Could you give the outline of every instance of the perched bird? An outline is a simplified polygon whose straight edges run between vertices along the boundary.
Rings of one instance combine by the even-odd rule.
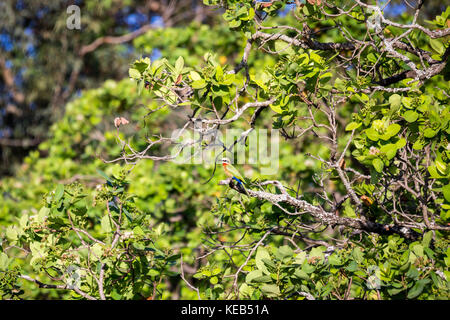
[[[242,188],[243,191],[247,194],[248,194],[246,189],[244,185],[245,181],[245,180],[238,170],[232,165],[230,160],[227,158],[222,158],[222,164],[226,175],[236,181],[238,186]]]

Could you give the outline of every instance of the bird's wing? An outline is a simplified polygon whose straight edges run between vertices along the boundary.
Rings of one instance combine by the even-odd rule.
[[[245,181],[243,177],[237,169],[231,165],[228,165],[227,168],[228,171],[235,177],[243,181],[243,182]]]

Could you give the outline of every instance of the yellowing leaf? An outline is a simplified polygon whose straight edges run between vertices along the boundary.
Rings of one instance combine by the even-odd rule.
[[[129,70],[129,77],[135,79],[139,79],[141,76],[141,74],[137,69],[131,68]]]

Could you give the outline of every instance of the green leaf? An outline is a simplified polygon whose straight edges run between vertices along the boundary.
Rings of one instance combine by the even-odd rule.
[[[426,128],[423,133],[425,135],[423,136],[427,138],[431,138],[433,137],[437,134],[438,130],[434,130],[430,128]]]
[[[341,259],[337,253],[334,253],[332,254],[328,257],[328,262],[329,264],[334,266],[343,264]]]
[[[141,227],[140,226],[136,226],[133,230],[133,234],[136,236],[143,236],[145,235]]]
[[[398,140],[395,145],[396,145],[396,148],[399,149],[404,148],[402,147],[406,146],[406,139],[404,138],[402,138]]]
[[[332,74],[331,72],[327,72],[323,74],[319,77],[320,81],[322,84],[327,82],[332,78]]]
[[[412,265],[408,271],[405,275],[409,278],[413,279],[417,279],[419,275],[419,271]],[[412,254],[411,252],[410,257],[411,259]]]
[[[251,81],[253,81],[255,83],[265,91],[268,91],[268,87],[265,85],[264,80],[258,79],[253,75],[250,76]]]
[[[424,234],[422,241],[422,244],[424,248],[430,247],[428,246],[430,245],[432,238],[433,234],[432,231],[428,231],[428,232]]]
[[[436,287],[440,289],[443,289],[442,281],[439,276],[437,276],[435,272],[431,272],[430,274],[433,282]]]
[[[280,114],[284,111],[280,108],[282,107],[278,104],[279,105],[271,104],[270,107],[273,111],[279,114]]]
[[[399,124],[394,123],[394,124],[389,125],[387,129],[386,130],[386,134],[390,137],[394,136],[395,135],[400,131],[401,127]]]
[[[27,226],[29,218],[27,214],[23,214],[20,219],[19,222],[21,228],[23,229]]]
[[[287,245],[283,245],[285,246],[281,246],[276,252],[275,255],[277,259],[282,260],[292,257],[294,253],[292,249]]]
[[[401,257],[401,259],[400,263],[404,265],[405,264],[409,261],[410,250],[408,249],[404,251]]]
[[[184,65],[184,59],[181,55],[176,61],[175,64],[175,68],[176,74],[180,74],[182,72]]]
[[[427,248],[424,248],[424,250],[426,254],[429,258],[434,260],[435,258],[435,254],[433,250],[432,251],[429,247],[425,247]]]
[[[181,254],[176,254],[169,256],[167,259],[168,262],[177,261],[181,256]],[[220,274],[221,270],[220,268],[215,268],[212,273],[214,275]]]
[[[176,73],[176,71],[174,67],[166,60],[165,59],[164,64],[168,70],[172,73]]]
[[[152,277],[156,277],[160,276],[160,272],[159,271],[154,269],[150,269],[148,273],[149,276]]]
[[[276,40],[274,45],[275,47],[275,51],[281,55],[291,55],[295,54],[295,52],[290,44],[281,40]]]
[[[389,102],[392,108],[396,109],[396,108],[400,107],[401,103],[401,96],[397,94],[394,94],[389,97]]]
[[[296,255],[298,256],[296,256],[294,261],[296,262],[294,263],[301,265],[305,261],[306,257],[306,253],[305,251],[301,251],[301,252]]]
[[[428,279],[423,279],[416,281],[416,283],[414,285],[408,292],[407,298],[409,299],[413,299],[419,296],[422,292],[426,284],[427,284],[432,280]]]
[[[443,44],[440,39],[430,39],[429,41],[430,45],[434,51],[436,51],[438,54],[443,55],[445,51],[445,48]]]
[[[279,295],[280,294],[280,290],[278,286],[274,284],[266,284],[261,287],[261,289],[262,293],[267,296],[270,297],[274,297]]]
[[[229,95],[229,87],[228,87],[224,85],[213,85],[212,88],[213,93],[218,96],[225,96]]]
[[[272,280],[273,280],[271,276],[267,275],[263,275],[261,276],[254,279],[253,278],[253,282],[258,283],[265,283],[272,282]]]
[[[362,123],[352,122],[350,123],[346,126],[345,131],[352,131],[358,128],[362,125]]]
[[[245,297],[250,297],[254,291],[253,288],[252,288],[245,283],[244,283],[240,286],[239,290],[239,294]]]
[[[109,182],[112,183],[113,181],[106,173],[99,169],[96,169],[97,173],[98,173]]]
[[[43,222],[47,216],[48,216],[50,212],[50,208],[46,207],[42,207],[38,213],[37,217],[37,221],[39,222]]]
[[[369,128],[365,130],[365,132],[368,138],[373,141],[378,141],[380,138],[380,136],[376,130],[372,128]]]
[[[314,272],[316,268],[314,267],[316,266],[312,265],[305,261],[303,265],[302,266],[301,270],[305,272],[306,274],[310,274]]]
[[[437,171],[439,170],[437,170],[435,165],[432,165],[427,168],[427,169],[429,172],[432,178],[437,179],[441,179],[446,177],[444,176],[443,176]]]
[[[306,272],[301,269],[297,268],[296,267],[294,274],[294,276],[300,279],[304,279],[306,280],[310,279],[310,278]]]
[[[412,106],[413,99],[410,97],[409,97],[405,96],[407,97],[402,97],[401,100],[402,104],[407,108],[411,108]]]
[[[405,290],[406,289],[402,287],[400,288],[391,288],[387,289],[388,293],[390,296],[394,296]]]
[[[243,7],[238,11],[237,16],[239,16],[240,20],[247,21],[253,19],[255,12],[253,8],[251,7],[250,7],[247,12],[247,8],[245,7]]]
[[[352,255],[354,259],[358,264],[361,263],[364,259],[364,255],[360,247],[355,247],[352,252]]]
[[[412,110],[407,110],[403,115],[404,119],[408,122],[411,123],[416,121],[419,115],[418,113]]]
[[[369,53],[367,56],[367,58],[370,62],[375,63],[376,63],[377,59],[377,58],[374,53]]]
[[[119,293],[114,289],[111,293],[111,298],[114,300],[122,300],[122,295]]]
[[[247,20],[251,20],[253,19],[255,15],[255,11],[254,8],[250,7],[248,12],[247,19]]]
[[[380,148],[380,152],[386,155],[387,159],[390,160],[395,157],[395,156],[397,152],[397,145],[395,144],[387,144],[385,145],[384,145]]]
[[[334,85],[335,88],[341,91],[345,91],[346,87],[346,82],[343,80],[339,78],[336,78]]]
[[[277,113],[281,113],[283,112],[283,108],[289,101],[289,96],[283,96],[280,94],[275,102],[276,103],[271,104],[270,106],[273,111]]]
[[[258,247],[255,257],[255,263],[258,269],[267,274],[270,274],[270,272],[268,271],[266,266],[263,260],[264,259],[270,260],[271,258],[269,253],[266,249],[262,247]]]
[[[435,160],[435,164],[436,168],[440,174],[445,175],[447,170],[447,166],[445,162],[441,161],[442,160],[439,157]]]
[[[350,261],[349,265],[348,265],[345,269],[350,272],[355,272],[358,268],[358,263],[354,261]]]
[[[139,79],[138,86],[138,95],[142,95],[141,94],[143,90],[145,85],[145,82],[142,78],[140,81]]]
[[[416,150],[420,150],[424,147],[425,143],[422,139],[419,139],[415,141],[413,145],[413,149]]]
[[[195,71],[191,71],[190,74],[191,79],[194,81],[200,80],[202,79],[200,75],[201,74],[199,74]]]
[[[345,205],[343,214],[344,214],[345,217],[356,218],[357,218],[357,216],[354,210],[351,205]]]
[[[6,270],[8,268],[10,260],[6,253],[2,252],[0,254],[0,270]]]
[[[247,8],[246,6],[242,6],[236,13],[237,18],[238,17],[242,17],[246,16],[248,11],[247,12]]]
[[[108,233],[112,231],[113,230],[113,226],[110,217],[107,215],[105,215],[101,220],[101,224],[102,230],[106,233]]]
[[[448,184],[443,187],[442,188],[442,192],[446,201],[450,203],[450,184]]]
[[[382,160],[378,158],[377,158],[373,160],[372,159],[372,164],[376,171],[380,173],[382,173],[384,166],[384,164]]]
[[[254,270],[248,273],[245,280],[247,282],[245,283],[250,283],[255,280],[255,279],[263,276],[263,275],[262,271],[257,269],[258,270]]]
[[[42,255],[44,254],[44,250],[43,248],[44,244],[40,242],[35,241],[30,244],[30,249],[33,254],[37,254]]]
[[[317,51],[310,51],[310,54],[309,55],[311,60],[312,60],[318,64],[320,65],[324,63],[325,62],[324,58],[317,53],[315,52]]]
[[[224,76],[222,67],[219,65],[217,65],[216,68],[215,76],[216,80],[220,82],[221,81],[222,81]]]
[[[412,250],[416,256],[420,257],[424,257],[424,248],[422,244],[415,244],[412,248]]]
[[[232,28],[236,28],[240,26],[241,24],[241,20],[238,20],[234,19],[230,21],[229,22],[229,27]]]
[[[276,269],[276,265],[275,264],[272,260],[273,259],[269,259],[263,258],[262,261],[265,265],[266,266],[270,268],[272,269],[270,270]]]
[[[64,185],[60,184],[58,184],[57,188],[56,186],[55,195],[55,201],[57,201],[57,202],[62,199],[62,198],[64,194]]]
[[[197,80],[193,81],[191,85],[193,89],[201,89],[207,86],[207,84],[205,80],[203,79],[199,79],[201,80]]]
[[[212,285],[216,285],[217,284],[219,279],[217,279],[219,278],[215,276],[210,278],[210,282]]]
[[[235,74],[224,74],[222,82],[222,84],[229,86],[230,85],[234,82],[236,78]]]
[[[92,255],[91,254],[91,259],[94,261],[100,260],[101,257],[103,253],[103,247],[101,244],[97,243],[96,243],[90,248]]]
[[[309,258],[314,258],[312,257],[319,258],[321,262],[324,260],[324,255],[325,247],[321,246],[317,247],[312,248],[309,254]]]
[[[151,73],[152,75],[156,75],[163,70],[164,65],[166,64],[166,60],[164,59],[159,59],[161,60],[156,60],[151,66]]]
[[[136,61],[135,61],[133,65],[134,69],[138,70],[140,72],[138,73],[143,73],[149,66],[151,64],[151,60],[147,57],[146,58]]]
[[[14,226],[11,225],[7,227],[6,232],[6,237],[11,241],[17,241],[18,235],[18,233]]]

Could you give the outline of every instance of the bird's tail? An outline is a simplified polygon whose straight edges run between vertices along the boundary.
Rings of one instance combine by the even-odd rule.
[[[248,193],[245,187],[243,182],[239,179],[235,177],[233,177],[233,181],[234,179],[237,183],[239,189],[240,188],[242,192],[246,194],[248,197]]]

